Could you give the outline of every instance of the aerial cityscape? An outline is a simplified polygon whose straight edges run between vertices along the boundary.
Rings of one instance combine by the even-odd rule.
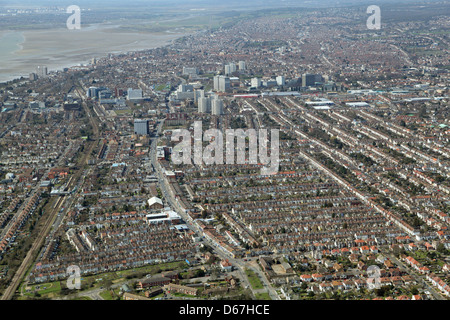
[[[103,1],[55,3],[44,1],[10,1],[0,4],[0,197],[0,295],[2,300],[262,300],[450,300],[450,2],[446,0],[354,1],[239,1],[138,1],[135,6],[113,0],[106,8]]]

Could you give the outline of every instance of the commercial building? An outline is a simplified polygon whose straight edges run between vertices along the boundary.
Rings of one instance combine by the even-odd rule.
[[[142,100],[143,96],[143,93],[141,89],[135,89],[129,88],[127,91],[127,99],[131,101],[136,100]]]
[[[149,121],[145,119],[135,119],[134,122],[134,133],[138,135],[148,135],[149,133]]]
[[[319,74],[303,74],[302,77],[302,86],[304,87],[313,86],[317,84],[318,83],[322,83],[323,81],[323,77]]]
[[[168,222],[172,224],[177,224],[181,221],[181,217],[175,212],[169,209],[170,210],[165,210],[160,213],[158,213],[146,215],[146,220],[148,224],[156,224],[161,223]]]
[[[199,70],[197,68],[193,67],[183,67],[183,75],[197,75],[199,74]]]

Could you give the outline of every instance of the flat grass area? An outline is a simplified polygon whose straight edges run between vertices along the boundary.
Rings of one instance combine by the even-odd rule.
[[[271,300],[271,299],[268,293],[266,292],[264,293],[259,293],[255,294],[256,299],[259,300]]]
[[[105,290],[101,292],[100,293],[99,295],[105,300],[114,300],[114,296],[112,295],[110,290]]]
[[[155,91],[160,91],[169,90],[170,88],[165,84],[160,84],[162,85],[158,85],[155,87]]]
[[[246,269],[245,272],[253,289],[257,290],[259,289],[263,289],[263,285],[261,281],[258,277],[252,270]]]
[[[177,268],[183,269],[188,267],[187,263],[183,261],[179,261],[177,262],[173,262],[162,264],[154,265],[150,265],[132,269],[114,272],[119,276],[124,277],[138,273],[155,274],[159,272],[172,270],[179,269]]]
[[[24,291],[25,295],[31,296],[37,293],[41,295],[46,295],[52,293],[59,292],[61,289],[61,285],[60,281],[55,281],[57,282],[46,283],[33,285],[29,287],[29,292],[25,292],[25,289]]]

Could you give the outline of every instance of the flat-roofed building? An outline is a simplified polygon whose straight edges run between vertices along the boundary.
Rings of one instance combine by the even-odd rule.
[[[146,119],[135,119],[134,122],[134,133],[138,135],[148,135],[149,133],[149,121]]]

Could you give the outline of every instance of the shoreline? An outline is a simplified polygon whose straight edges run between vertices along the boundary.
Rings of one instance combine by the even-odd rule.
[[[4,68],[4,76],[0,75],[0,84],[29,78],[29,74],[34,72],[38,65],[46,65],[49,73],[61,71],[65,68],[69,68],[89,64],[90,60],[94,58],[100,59],[106,57],[110,54],[126,54],[165,47],[171,44],[176,40],[186,35],[188,33],[158,33],[126,32],[111,32],[112,28],[117,30],[118,26],[105,26],[101,28],[97,27],[93,28],[87,28],[78,32],[71,33],[64,29],[20,31],[24,41],[16,44],[19,48],[12,53],[10,58],[3,62],[11,69]],[[11,32],[7,30],[0,33],[2,37]]]

